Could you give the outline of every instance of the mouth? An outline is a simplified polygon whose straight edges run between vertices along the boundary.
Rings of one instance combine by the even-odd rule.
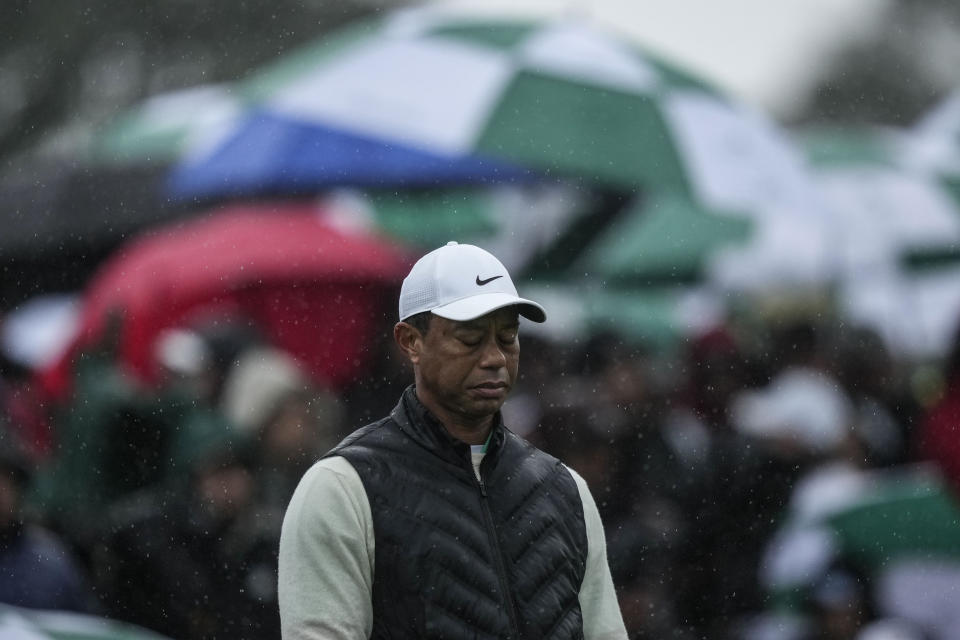
[[[503,382],[486,382],[471,387],[471,390],[477,395],[483,398],[499,398],[505,396],[509,388],[507,384]]]

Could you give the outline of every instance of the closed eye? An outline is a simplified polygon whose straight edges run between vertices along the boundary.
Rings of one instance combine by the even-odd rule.
[[[482,336],[473,334],[465,334],[456,337],[463,344],[470,347],[474,347],[479,345],[482,340]]]

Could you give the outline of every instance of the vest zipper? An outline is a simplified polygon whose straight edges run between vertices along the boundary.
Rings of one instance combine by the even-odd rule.
[[[478,474],[478,480],[481,496],[481,503],[488,535],[494,550],[495,567],[506,603],[513,638],[520,639],[519,625],[513,597],[509,587],[505,565],[491,511],[485,485],[482,478],[482,474]]]

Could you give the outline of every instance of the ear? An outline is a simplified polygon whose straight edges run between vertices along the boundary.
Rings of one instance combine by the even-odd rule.
[[[395,341],[401,350],[407,357],[411,363],[415,365],[419,362],[422,345],[423,336],[416,328],[409,324],[401,321],[394,326],[394,337]]]

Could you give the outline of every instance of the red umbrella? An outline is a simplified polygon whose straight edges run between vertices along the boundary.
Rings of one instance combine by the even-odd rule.
[[[398,246],[377,237],[340,232],[322,221],[315,207],[306,205],[231,207],[201,218],[153,231],[129,243],[104,264],[87,289],[81,319],[81,330],[69,354],[99,338],[111,314],[118,312],[122,321],[119,348],[121,359],[138,375],[149,382],[154,376],[153,342],[162,331],[210,314],[238,313],[254,322],[273,344],[297,356],[318,381],[338,387],[353,378],[364,365],[367,348],[384,321],[386,293],[396,290],[411,260]],[[69,365],[69,355],[58,365],[60,381],[64,381]]]

